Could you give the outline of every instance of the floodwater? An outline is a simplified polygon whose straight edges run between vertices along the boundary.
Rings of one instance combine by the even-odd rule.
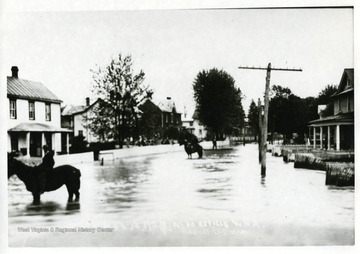
[[[203,159],[198,159],[196,153],[190,160],[184,151],[151,156],[108,161],[101,167],[98,162],[74,165],[82,171],[80,203],[67,205],[67,192],[65,187],[53,192],[42,194],[42,204],[38,206],[31,206],[32,196],[25,188],[23,183],[14,176],[9,179],[8,189],[9,227],[9,246],[44,246],[48,247],[83,246],[267,246],[330,245],[354,245],[354,187],[345,187],[325,186],[325,172],[319,171],[293,168],[293,163],[284,163],[280,157],[272,157],[268,153],[267,174],[265,178],[260,177],[260,167],[257,161],[257,145],[236,146],[232,151],[206,151]]]

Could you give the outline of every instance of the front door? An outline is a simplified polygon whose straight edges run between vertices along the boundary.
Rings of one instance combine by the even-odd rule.
[[[42,142],[42,133],[37,132],[34,132],[30,133],[30,156],[33,157],[41,157],[42,155],[41,140]]]

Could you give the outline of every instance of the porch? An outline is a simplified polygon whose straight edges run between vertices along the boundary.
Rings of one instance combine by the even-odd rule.
[[[44,144],[48,145],[51,150],[53,150],[55,155],[60,154],[64,154],[69,152],[69,135],[72,131],[65,129],[44,124],[34,123],[22,123],[8,130],[8,151],[21,153],[19,154],[28,158],[33,157],[42,157],[43,153],[42,148]]]
[[[309,127],[309,140],[312,145],[313,149],[342,151],[340,150],[353,151],[354,149],[354,117],[353,113],[351,114],[342,114],[321,119],[315,120],[310,122]]]

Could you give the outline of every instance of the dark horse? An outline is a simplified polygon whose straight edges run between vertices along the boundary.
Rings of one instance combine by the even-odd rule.
[[[48,171],[46,179],[45,191],[48,192],[53,191],[58,189],[65,184],[67,188],[69,196],[68,198],[68,202],[73,202],[73,196],[75,193],[75,202],[79,201],[80,195],[79,191],[80,187],[80,178],[81,174],[79,169],[69,165],[63,165],[54,168]],[[32,193],[33,197],[33,204],[40,204],[40,195],[39,182],[38,178],[39,170],[36,165],[35,167],[29,166],[18,160],[11,157],[11,155],[8,155],[8,179],[13,175],[17,175],[18,178],[23,181],[25,185],[27,190]]]
[[[188,154],[188,158],[192,158],[192,153],[198,153],[199,158],[202,158],[203,154],[203,150],[202,146],[198,144],[198,140],[197,140],[196,136],[190,133],[186,132],[187,133],[181,133],[178,141],[179,143],[179,145],[184,145],[184,148],[187,154]]]

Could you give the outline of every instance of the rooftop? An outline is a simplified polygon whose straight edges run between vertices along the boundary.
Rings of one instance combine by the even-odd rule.
[[[27,99],[60,103],[62,102],[58,97],[49,90],[46,86],[39,82],[21,79],[14,77],[7,77],[7,97],[13,97]]]
[[[354,112],[348,112],[350,113],[346,113],[330,116],[319,119],[314,120],[309,122],[309,124],[310,126],[317,125],[333,123],[347,122],[348,123],[354,123]]]

